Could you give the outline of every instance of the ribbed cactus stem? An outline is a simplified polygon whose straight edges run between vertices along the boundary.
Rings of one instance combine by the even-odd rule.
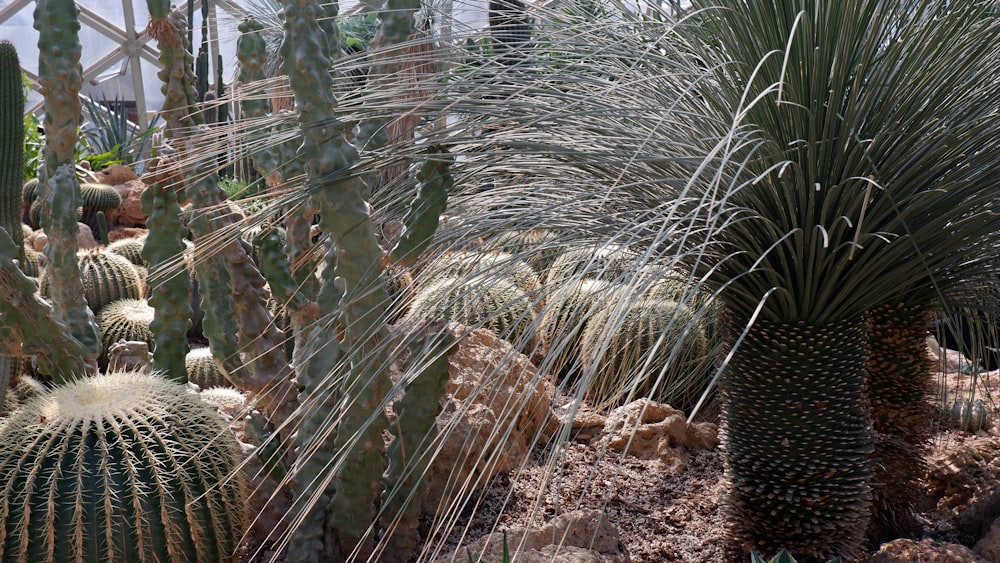
[[[376,55],[377,61],[373,66],[370,79],[373,83],[373,88],[378,89],[380,83],[394,80],[402,65],[402,51],[393,47],[407,41],[415,30],[415,12],[421,8],[420,0],[385,0],[385,3],[378,13],[380,24],[378,32],[372,43],[378,51]],[[355,143],[359,150],[373,151],[383,148],[389,140],[388,126],[392,118],[384,116],[379,116],[363,120],[359,123]]]
[[[284,2],[285,30],[281,51],[295,97],[304,138],[300,153],[305,161],[309,179],[315,190],[314,200],[321,216],[320,227],[332,237],[325,263],[335,266],[333,270],[324,270],[325,279],[318,300],[324,313],[333,311],[325,309],[326,297],[341,292],[335,286],[335,278],[342,278],[346,290],[341,307],[340,325],[345,328],[341,344],[348,372],[343,377],[344,406],[335,441],[336,451],[343,452],[343,462],[333,481],[335,492],[329,507],[330,526],[337,534],[338,556],[367,560],[373,551],[373,528],[376,504],[381,491],[381,477],[385,466],[382,433],[385,425],[380,406],[391,386],[383,353],[378,350],[378,342],[386,335],[386,310],[387,296],[380,279],[379,248],[364,195],[367,190],[363,181],[346,173],[358,160],[357,152],[344,136],[345,126],[335,115],[336,102],[329,73],[328,41],[317,21],[323,13],[315,0],[288,0]]]
[[[148,216],[146,223],[149,233],[145,240],[141,254],[148,264],[147,285],[152,288],[149,302],[155,310],[154,319],[149,326],[154,335],[153,367],[170,379],[181,382],[187,382],[185,358],[189,349],[186,336],[193,313],[190,300],[191,282],[181,258],[185,249],[184,240],[187,230],[181,218],[181,211],[175,190],[167,182],[165,178],[157,178],[144,192],[141,199],[142,212]]]
[[[388,468],[383,479],[385,490],[381,511],[380,526],[387,539],[379,561],[404,563],[413,560],[413,553],[420,543],[418,525],[421,503],[428,493],[424,475],[433,455],[432,445],[437,434],[436,420],[441,411],[441,400],[449,378],[449,354],[456,339],[447,329],[447,323],[437,323],[428,327],[421,340],[410,344],[411,354],[409,364],[415,373],[408,383],[404,396],[393,405],[399,417],[390,429],[395,437],[388,450]]]
[[[336,456],[336,433],[330,432],[328,418],[331,412],[339,410],[341,397],[335,386],[328,384],[330,366],[336,365],[342,353],[336,338],[329,337],[337,331],[335,315],[326,315],[303,344],[295,350],[300,351],[303,362],[298,369],[297,380],[302,389],[299,399],[302,412],[295,437],[296,459],[293,482],[296,492],[297,505],[293,508],[302,516],[301,523],[295,528],[288,548],[287,557],[289,562],[326,561],[334,558],[336,543],[330,512],[331,500],[334,492],[333,483],[321,487]]]
[[[82,85],[81,48],[78,37],[80,27],[75,3],[71,0],[38,0],[34,14],[34,26],[39,32],[39,80],[44,100],[45,114],[44,125],[46,133],[45,162],[46,180],[39,185],[44,210],[42,225],[49,238],[45,250],[48,262],[47,270],[52,284],[52,303],[56,314],[65,321],[72,336],[84,346],[84,361],[94,367],[100,351],[100,337],[93,314],[87,306],[77,258],[77,208],[81,206],[80,188],[75,173],[75,153],[81,116],[81,107],[78,96]]]
[[[264,280],[237,239],[222,242],[214,254],[212,267],[202,267],[199,271],[199,284],[204,286],[203,298],[208,321],[208,311],[220,305],[215,300],[231,299],[239,333],[240,349],[246,353],[251,370],[226,374],[234,384],[257,395],[257,405],[275,420],[286,420],[295,409],[296,388],[291,379],[292,372],[282,350],[283,334],[275,326],[265,305]],[[164,92],[166,96],[164,115],[169,128],[175,135],[184,127],[204,126],[200,121],[200,115],[189,111],[197,98],[187,45],[183,33],[186,26],[184,15],[178,10],[171,10],[167,24],[150,22],[151,29],[156,29],[161,63],[164,69],[159,75],[165,79]],[[226,209],[225,192],[218,186],[218,175],[210,171],[191,171],[187,194],[197,212],[189,225],[197,244],[210,238],[235,223],[231,215],[220,210]],[[221,289],[223,271],[228,275],[229,293]],[[220,309],[225,309],[228,303],[222,303]]]
[[[453,159],[444,147],[436,146],[429,149],[431,156],[421,167],[417,174],[418,183],[416,196],[409,206],[403,220],[404,229],[400,239],[390,252],[392,262],[408,264],[416,260],[429,244],[434,233],[438,227],[440,216],[446,210],[448,193],[454,182],[449,170]],[[435,158],[435,154],[442,155]]]
[[[5,297],[0,303],[0,316],[4,321],[4,327],[13,338],[2,341],[6,344],[21,342],[20,349],[12,352],[35,356],[39,371],[49,376],[58,383],[85,372],[84,350],[80,342],[71,336],[64,322],[54,315],[52,308],[38,296],[35,282],[25,276],[13,262],[19,248],[4,230],[0,228],[0,293]]]
[[[7,231],[19,249],[23,248],[23,232],[21,226],[21,201],[22,197],[24,157],[24,129],[23,122],[24,98],[22,89],[20,64],[16,49],[10,41],[4,40],[0,42],[0,226]],[[19,250],[17,259],[23,263],[23,250]]]
[[[253,120],[266,117],[270,111],[269,99],[255,85],[266,79],[264,70],[267,60],[266,43],[260,32],[264,26],[252,17],[248,17],[239,26],[240,36],[237,41],[238,74],[237,83],[239,88],[254,90],[254,93],[248,93],[239,97],[243,118],[247,120]],[[272,174],[279,168],[279,150],[269,143],[251,155],[256,170],[270,183]]]

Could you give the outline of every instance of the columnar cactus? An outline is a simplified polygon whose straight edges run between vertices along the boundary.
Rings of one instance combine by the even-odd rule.
[[[39,371],[58,382],[85,371],[84,349],[81,343],[70,335],[63,320],[55,315],[51,307],[37,295],[37,288],[34,281],[24,275],[14,262],[18,248],[6,232],[0,229],[0,293],[5,299],[0,302],[0,315],[4,320],[4,329],[10,332],[4,337],[20,343],[21,351],[26,355],[35,356]]]
[[[198,280],[205,307],[205,332],[217,358],[222,362],[233,355],[228,349],[216,352],[216,342],[229,342],[233,331],[226,331],[223,324],[236,319],[240,350],[247,358],[250,368],[226,375],[235,385],[258,395],[257,400],[262,409],[281,420],[287,420],[295,409],[296,389],[290,377],[292,372],[281,346],[284,336],[275,326],[265,305],[264,279],[248,257],[239,241],[231,240],[220,245],[210,262],[203,262],[198,269]],[[186,146],[186,140],[178,134],[184,128],[198,128],[203,125],[199,114],[190,112],[197,99],[191,67],[191,57],[183,33],[187,23],[179,10],[168,11],[163,0],[147,0],[151,16],[150,28],[159,45],[166,99],[163,113],[169,132],[181,149]],[[225,211],[225,192],[218,186],[218,175],[212,171],[192,171],[187,187],[187,195],[196,210],[189,226],[198,245],[235,222],[233,216]],[[231,308],[232,313],[227,319],[225,313]]]
[[[150,343],[153,350],[153,366],[171,379],[184,382],[186,375],[184,358],[188,350],[186,335],[193,316],[193,308],[190,297],[192,286],[191,277],[186,270],[180,268],[179,259],[185,251],[184,241],[187,231],[181,218],[176,186],[172,186],[155,165],[150,168],[154,179],[140,197],[142,210],[148,217],[146,223],[149,233],[144,240],[130,243],[122,241],[106,249],[108,253],[120,254],[130,261],[149,264],[145,283],[151,290],[149,300],[155,311],[150,326],[155,338]],[[138,256],[134,250],[139,245]]]
[[[421,504],[427,493],[426,483],[423,477],[432,457],[433,451],[432,445],[437,434],[436,420],[441,411],[440,397],[444,394],[449,377],[449,354],[456,339],[445,329],[447,322],[429,326],[419,340],[410,344],[411,355],[408,363],[413,374],[407,385],[405,395],[393,405],[398,417],[390,429],[395,437],[387,452],[389,462],[383,481],[385,488],[380,521],[381,529],[392,531],[380,557],[380,561],[405,563],[413,559],[414,551],[420,544],[418,525]]]
[[[21,194],[23,182],[24,140],[24,129],[22,118],[24,99],[22,88],[20,64],[16,49],[12,43],[3,39],[0,43],[0,164],[0,226],[8,232],[18,248],[23,246],[23,234],[21,228]]]
[[[75,3],[71,0],[38,0],[34,14],[34,26],[39,32],[39,80],[44,100],[46,137],[44,179],[39,185],[45,208],[42,225],[48,235],[47,256],[47,275],[52,279],[52,302],[55,313],[66,322],[72,336],[83,345],[85,362],[95,366],[100,349],[100,338],[93,314],[87,306],[77,258],[77,210],[81,204],[79,185],[75,173],[75,153],[81,116],[81,107],[78,96],[82,85],[81,48],[78,37],[80,27]]]
[[[0,561],[87,561],[107,563],[131,561],[238,561],[237,548],[248,523],[245,490],[238,472],[240,453],[235,439],[215,410],[179,385],[152,374],[120,372],[75,380],[29,400],[0,432],[0,477],[7,509],[0,512]]]

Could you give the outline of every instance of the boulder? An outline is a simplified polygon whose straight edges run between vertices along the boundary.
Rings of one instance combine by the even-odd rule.
[[[681,470],[686,466],[685,449],[712,449],[719,445],[718,426],[709,422],[689,423],[684,413],[665,404],[646,399],[640,399],[614,409],[607,415],[605,427],[596,440],[614,450],[648,460],[658,460],[666,469]]]
[[[534,444],[547,441],[559,425],[551,410],[552,391],[546,379],[538,373],[530,360],[486,328],[472,331],[456,323],[448,323],[447,329],[458,342],[449,357],[449,378],[444,396],[441,400],[442,411],[437,420],[438,442],[435,446],[438,451],[425,476],[429,492],[422,507],[424,514],[435,514],[464,492],[484,487],[496,475],[510,472],[525,461]],[[404,354],[389,370],[394,381],[399,381],[406,359]],[[414,327],[410,326],[395,332],[402,334]]]
[[[141,211],[141,197],[147,186],[140,179],[133,179],[113,186],[121,198],[121,203],[117,209],[109,210],[106,214],[109,226],[134,227],[144,227],[149,216]]]
[[[92,231],[88,226],[82,223],[78,223],[77,241],[79,250],[85,250],[98,246]],[[48,237],[43,230],[40,229],[35,231],[25,239],[25,245],[39,252],[43,252],[44,248],[48,241]]]

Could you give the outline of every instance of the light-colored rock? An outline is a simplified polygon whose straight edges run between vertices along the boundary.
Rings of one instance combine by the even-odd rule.
[[[718,429],[717,425],[705,422],[689,424],[683,412],[667,405],[646,399],[640,399],[611,411],[606,418],[607,422],[603,431],[597,439],[599,443],[606,443],[609,448],[648,460],[658,460],[669,469],[680,470],[686,465],[684,449],[711,449],[719,445]]]
[[[108,185],[114,186],[138,179],[136,173],[128,166],[120,164],[114,164],[96,172],[97,182]]]
[[[478,489],[485,485],[497,474],[509,472],[524,463],[534,444],[548,440],[559,425],[550,408],[552,392],[544,377],[538,374],[529,359],[486,328],[472,331],[456,323],[448,323],[447,330],[459,341],[449,357],[449,379],[437,424],[437,453],[425,476],[429,492],[422,506],[424,513],[439,513],[442,507],[465,492]],[[393,380],[398,382],[408,354],[404,354],[389,371]],[[395,331],[400,335],[413,327]]]
[[[79,250],[89,249],[98,246],[92,231],[88,226],[82,223],[78,223],[77,241]],[[26,245],[38,252],[43,252],[44,248],[48,241],[48,237],[43,230],[40,229],[35,231],[25,239]]]
[[[130,341],[120,340],[118,343],[112,344],[108,352],[109,359],[108,370],[113,372],[116,371],[145,371],[150,367],[152,360],[152,355],[149,350],[149,346],[146,342],[140,341]]]
[[[979,557],[968,548],[962,545],[939,542],[927,539],[918,542],[910,539],[898,539],[882,545],[878,552],[866,561],[869,563],[988,563],[995,560],[986,560]]]
[[[505,537],[511,561],[527,563],[557,562],[570,563],[624,563],[630,561],[629,555],[620,541],[618,531],[600,511],[591,509],[574,511],[560,515],[550,522],[538,528],[513,528],[503,532],[495,532],[459,549],[455,560],[467,560],[470,554],[473,561],[485,563],[502,561]],[[438,561],[452,560],[443,558]]]
[[[129,227],[144,227],[149,216],[141,211],[141,197],[147,186],[140,179],[132,179],[120,184],[113,185],[114,189],[118,192],[121,198],[121,203],[118,208],[105,212],[110,225]]]

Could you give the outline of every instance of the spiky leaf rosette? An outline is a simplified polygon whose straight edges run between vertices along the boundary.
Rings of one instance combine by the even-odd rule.
[[[121,299],[110,302],[97,314],[97,323],[101,331],[104,354],[108,353],[112,345],[121,340],[130,341],[141,341],[147,343],[151,350],[155,346],[154,335],[150,325],[154,319],[155,311],[144,299]]]
[[[799,556],[828,559],[839,555],[853,561],[861,556],[861,546],[869,520],[872,432],[866,393],[867,324],[861,319],[815,327],[800,323],[789,325],[758,319],[730,359],[721,381],[727,472],[731,485],[727,499],[728,539],[727,560],[744,561],[752,548],[768,556],[786,547]],[[725,316],[726,344],[731,347],[743,333],[747,321]]]
[[[195,348],[188,352],[185,357],[185,364],[187,372],[187,380],[197,385],[202,389],[225,386],[230,384],[218,366],[209,347],[201,347]]]
[[[237,548],[247,525],[246,495],[237,470],[241,457],[235,440],[216,411],[179,385],[154,375],[124,371],[71,381],[27,402],[0,434],[0,467],[8,509],[0,513],[0,561],[101,561],[237,561]]]
[[[121,256],[100,251],[83,251],[78,254],[79,269],[84,291],[83,294],[90,308],[95,314],[100,312],[102,308],[113,301],[121,299],[140,299],[142,295],[142,281],[139,274],[128,259]],[[42,296],[48,296],[51,291],[51,282],[48,268],[41,279],[40,289]]]
[[[872,460],[874,475],[872,482],[873,504],[868,538],[877,542],[912,535],[919,528],[915,517],[917,501],[921,497],[919,480],[924,474],[926,463],[924,454],[932,432],[933,411],[927,400],[933,386],[932,363],[926,343],[927,329],[932,314],[927,307],[898,305],[881,307],[871,312],[869,328],[871,351],[868,363],[868,391],[877,447]]]
[[[598,405],[611,407],[620,405],[636,397],[647,396],[682,410],[690,410],[708,386],[711,374],[706,365],[708,344],[704,329],[696,320],[693,309],[672,301],[647,299],[633,302],[622,312],[616,304],[610,304],[589,318],[579,338],[581,369],[588,396]]]
[[[488,328],[504,339],[521,349],[531,350],[534,343],[533,324],[535,313],[529,296],[510,281],[502,279],[491,279],[485,284],[481,278],[471,284],[468,280],[453,278],[443,278],[417,292],[411,304],[410,310],[402,321],[422,319],[427,320],[451,320],[468,326]]]

